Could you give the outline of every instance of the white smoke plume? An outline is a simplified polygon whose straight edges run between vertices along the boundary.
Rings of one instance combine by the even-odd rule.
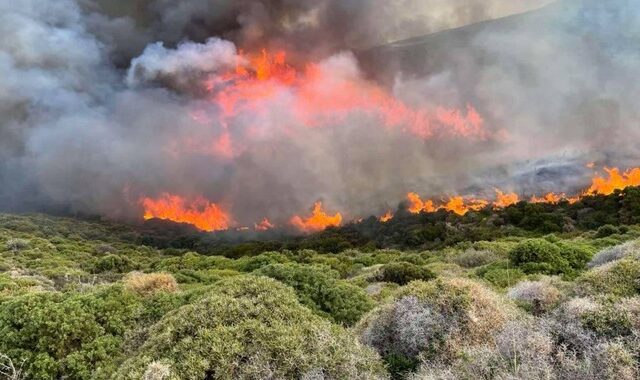
[[[529,194],[545,191],[569,191],[584,184],[587,161],[623,166],[637,164],[638,112],[635,103],[640,89],[635,79],[640,72],[640,54],[637,49],[640,13],[632,1],[618,0],[603,4],[590,0],[562,0],[533,12],[450,31],[444,30],[534,9],[550,1],[329,1],[234,1],[196,0],[180,1],[24,0],[0,4],[0,123],[0,209],[21,210],[63,208],[69,211],[133,218],[141,217],[140,198],[170,193],[188,197],[204,197],[229,211],[236,226],[251,225],[265,217],[281,225],[319,200],[350,219],[379,213],[396,206],[409,190],[432,196],[470,192],[492,192],[495,186]],[[317,72],[301,84],[276,83],[269,87],[269,94],[250,104],[240,103],[229,113],[219,95],[228,89],[225,74],[251,65],[243,51],[259,54],[262,48],[285,51],[301,77],[311,62]],[[397,123],[384,122],[393,116],[370,105],[401,105],[429,122],[418,127],[406,118]],[[346,109],[332,100],[345,83],[356,89],[353,94],[387,94],[361,99]],[[391,44],[385,42],[439,31],[429,36]],[[473,105],[482,121],[466,105]]]

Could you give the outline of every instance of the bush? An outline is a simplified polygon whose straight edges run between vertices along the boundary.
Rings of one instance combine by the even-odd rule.
[[[292,261],[288,257],[281,253],[277,252],[266,252],[259,255],[247,258],[244,258],[237,260],[237,269],[241,271],[247,272],[251,272],[262,267],[272,264],[285,263]]]
[[[113,254],[109,254],[103,257],[95,258],[90,264],[89,271],[93,273],[113,272],[120,273],[125,273],[133,270],[138,269],[139,265],[132,260],[126,256],[119,255]]]
[[[12,238],[14,239],[9,239],[5,244],[5,246],[7,250],[15,252],[23,250],[29,248],[30,243],[28,240],[16,238]]]
[[[152,273],[146,274],[139,272],[132,272],[124,278],[123,283],[124,281],[125,288],[135,293],[142,295],[149,295],[161,292],[174,292],[178,290],[178,286],[174,277],[168,273]]]
[[[584,244],[572,243],[572,242],[562,241],[555,244],[560,248],[562,257],[568,261],[570,267],[575,270],[584,270],[587,264],[592,258],[595,252],[594,248],[590,246]]]
[[[489,270],[484,273],[483,278],[493,285],[499,288],[507,288],[511,286],[519,281],[527,275],[523,271],[519,269],[507,268],[494,268]]]
[[[185,306],[166,316],[151,329],[147,340],[134,355],[122,365],[114,377],[120,379],[140,379],[152,363],[159,362],[171,369],[170,378],[197,379],[250,379],[273,378],[318,378],[380,379],[385,377],[384,369],[374,353],[358,343],[354,336],[347,331],[316,316],[300,305],[291,289],[271,279],[246,276],[239,276],[221,282],[213,292],[192,304]]]
[[[456,264],[466,268],[474,268],[482,266],[488,264],[497,259],[497,256],[493,252],[489,251],[480,251],[473,249],[469,249],[456,256],[454,260]]]
[[[637,254],[638,250],[638,245],[637,241],[628,242],[603,249],[593,256],[591,260],[588,265],[588,267],[592,268],[606,264],[610,262],[618,260],[631,255]]]
[[[579,288],[583,294],[600,293],[621,296],[631,296],[640,294],[640,261],[633,259],[624,259],[612,262],[608,264],[597,267],[583,274],[578,280]]]
[[[513,265],[520,268],[526,273],[538,273],[553,274],[570,273],[575,269],[581,269],[589,258],[585,260],[586,254],[584,250],[574,246],[568,245],[561,247],[544,239],[529,239],[523,241],[514,247],[509,253],[509,257]],[[562,255],[566,253],[566,257]]]
[[[337,279],[338,274],[327,268],[291,263],[287,264],[277,264],[266,266],[253,273],[273,278],[292,287],[295,291],[300,302],[318,314],[329,318],[336,322],[351,325],[358,321],[362,315],[373,307],[373,302],[362,289]]]
[[[559,290],[548,281],[524,281],[519,283],[507,292],[508,297],[523,306],[534,314],[537,315],[547,312],[557,305],[560,300],[561,294]]]
[[[377,279],[378,281],[395,283],[401,285],[405,285],[412,281],[418,280],[423,281],[429,281],[437,276],[429,269],[406,262],[391,262],[393,263],[386,264],[381,268]]]
[[[460,279],[438,280],[428,282],[417,281],[399,289],[392,301],[375,309],[360,322],[357,327],[363,342],[375,348],[389,365],[393,376],[399,377],[402,373],[416,368],[420,358],[433,362],[452,359],[460,348],[469,345],[490,343],[492,331],[501,327],[515,311],[496,294],[473,281]]]
[[[595,236],[597,238],[602,238],[607,237],[620,232],[619,229],[612,225],[608,224],[602,226],[598,228],[596,233]]]
[[[169,366],[159,362],[151,362],[147,367],[143,375],[142,380],[167,380],[171,375],[171,370]]]
[[[16,362],[24,362],[25,377],[29,379],[52,379],[56,378],[85,379],[106,379],[116,370],[117,362],[123,359],[122,345],[124,332],[134,323],[135,312],[140,305],[134,296],[122,291],[122,287],[110,287],[98,291],[81,294],[39,293],[15,297],[3,302],[0,308],[0,352],[5,353]]]

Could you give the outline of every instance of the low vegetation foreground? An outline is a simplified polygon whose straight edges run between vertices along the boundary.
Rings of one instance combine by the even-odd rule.
[[[211,235],[167,225],[137,226],[94,220],[32,215],[0,214],[0,377],[8,379],[328,379],[637,379],[640,375],[640,227],[621,218],[620,209],[605,207],[613,196],[589,200],[592,205],[515,205],[506,210],[471,213],[463,217],[447,213],[398,216],[387,223],[376,222],[380,229],[374,236],[348,226],[301,238],[239,243],[212,241]]]

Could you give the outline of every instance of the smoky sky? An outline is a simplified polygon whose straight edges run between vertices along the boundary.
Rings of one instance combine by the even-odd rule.
[[[409,190],[428,196],[474,193],[486,196],[495,186],[525,194],[579,189],[591,173],[583,164],[594,161],[601,165],[637,166],[640,129],[638,125],[640,11],[631,0],[600,1],[588,0],[534,1],[352,0],[296,1],[148,0],[126,1],[78,0],[22,0],[0,4],[0,209],[21,211],[60,207],[79,212],[129,218],[140,217],[139,198],[166,192],[190,197],[203,196],[229,210],[238,225],[249,225],[265,217],[281,222],[296,214],[305,213],[316,200],[323,200],[330,211],[341,211],[348,217],[364,216],[395,207]],[[286,50],[293,66],[300,67],[313,61],[328,79],[314,85],[314,91],[332,90],[332,80],[345,79],[363,91],[381,87],[395,99],[415,109],[465,109],[470,104],[480,113],[489,138],[467,138],[451,134],[424,138],[379,126],[381,120],[368,112],[350,112],[323,129],[303,126],[291,107],[299,102],[299,89],[283,87],[256,112],[242,112],[221,124],[221,107],[204,94],[202,84],[232,69],[244,59],[241,51],[258,51],[263,48]],[[233,153],[224,155],[225,137]]]

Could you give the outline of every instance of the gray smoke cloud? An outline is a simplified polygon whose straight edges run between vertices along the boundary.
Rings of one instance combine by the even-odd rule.
[[[639,94],[640,55],[637,51],[640,14],[631,0],[606,2],[563,0],[533,12],[390,44],[386,43],[535,9],[550,1],[364,1],[233,1],[196,0],[180,1],[24,0],[0,5],[0,93],[0,209],[22,210],[55,207],[116,217],[141,217],[139,198],[170,193],[192,198],[203,196],[229,211],[237,225],[251,225],[265,217],[282,225],[294,214],[304,214],[316,200],[323,200],[327,209],[355,218],[395,207],[409,190],[432,196],[461,193],[490,195],[494,186],[527,194],[549,191],[569,191],[583,186],[590,170],[583,167],[586,162],[626,166],[637,165],[638,111],[634,103]],[[237,104],[230,114],[221,95],[230,95],[225,73],[250,64],[240,50],[252,52],[264,47],[287,50],[292,64],[303,74],[305,63],[314,62],[322,80],[309,80],[302,85],[274,84],[260,101]],[[425,138],[405,124],[389,126],[382,111],[371,108],[365,99],[344,112],[331,101],[345,82],[355,88],[355,94],[385,93],[385,100],[428,113],[431,135]],[[484,136],[463,137],[441,118],[451,117],[449,108],[461,108],[462,131],[473,130],[466,104],[472,104],[483,118]]]

